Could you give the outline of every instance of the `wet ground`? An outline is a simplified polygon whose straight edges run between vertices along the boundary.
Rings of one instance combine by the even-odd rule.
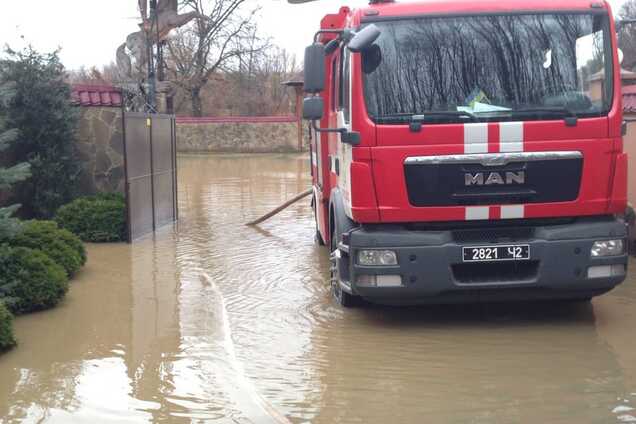
[[[308,164],[304,156],[185,156],[180,158],[180,223],[136,244],[89,246],[89,263],[74,283],[66,301],[53,311],[18,318],[15,324],[20,347],[0,357],[0,416],[3,422],[77,422],[362,423],[600,423],[636,422],[636,296],[636,280],[584,307],[553,304],[403,308],[368,307],[345,311],[335,306],[328,295],[328,253],[313,242],[313,222],[308,201],[297,205],[255,230],[241,225],[309,187]]]

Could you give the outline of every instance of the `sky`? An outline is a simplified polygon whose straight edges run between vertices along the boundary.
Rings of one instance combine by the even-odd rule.
[[[8,44],[15,49],[30,44],[40,51],[46,52],[61,48],[61,59],[68,69],[99,67],[114,61],[116,49],[125,39],[128,34],[138,30],[137,24],[138,20],[137,0],[66,0],[62,1],[42,0],[21,0],[4,3],[0,17],[0,45]],[[340,6],[345,5],[353,8],[367,5],[368,0],[318,0],[312,3],[293,5],[288,4],[286,0],[247,0],[243,10],[250,10],[256,7],[261,7],[257,20],[262,35],[271,37],[272,42],[296,54],[300,60],[305,46],[310,43],[314,32],[318,29],[320,20],[325,14],[337,12]],[[615,11],[627,0],[610,0]]]

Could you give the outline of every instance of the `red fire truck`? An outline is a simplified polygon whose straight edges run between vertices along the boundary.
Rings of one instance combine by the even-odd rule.
[[[611,290],[625,279],[627,267],[625,211],[627,184],[627,157],[623,151],[620,67],[615,25],[609,5],[603,0],[426,0],[404,3],[387,0],[372,0],[368,7],[356,10],[342,7],[338,13],[326,15],[305,55],[305,98],[302,112],[312,127],[311,158],[317,238],[331,248],[333,297],[343,306],[354,305],[359,298],[383,304],[401,304],[553,299],[587,300]]]

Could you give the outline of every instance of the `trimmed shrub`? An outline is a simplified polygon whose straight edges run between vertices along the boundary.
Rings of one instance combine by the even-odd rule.
[[[126,204],[125,203],[125,198],[123,194],[115,192],[110,192],[112,193],[100,193],[90,196],[89,196],[84,197],[93,200],[115,201]]]
[[[118,242],[126,240],[126,208],[124,196],[115,192],[93,196],[79,198],[59,209],[55,219],[61,227],[68,230],[87,242]]]
[[[3,271],[0,275],[0,298],[13,313],[23,313],[47,309],[56,305],[64,296],[68,289],[68,280],[65,270],[46,255],[40,251],[23,247],[10,247],[5,245],[0,247],[0,267]]]
[[[60,229],[55,221],[41,221],[33,220],[24,223],[22,232],[9,242],[10,245],[16,247],[26,247],[32,249],[39,249],[48,256],[55,262],[63,267],[70,278],[86,263],[86,253],[82,243],[78,238],[66,230]]]
[[[12,325],[13,317],[12,315],[2,302],[0,302],[0,352],[4,352],[14,346],[15,346],[16,342],[14,337]]]
[[[59,227],[55,221],[47,221],[50,225],[54,225],[57,229],[57,236],[62,240],[78,254],[80,258],[80,262],[81,266],[85,265],[87,260],[87,252],[84,244],[80,238],[74,234],[67,230]]]

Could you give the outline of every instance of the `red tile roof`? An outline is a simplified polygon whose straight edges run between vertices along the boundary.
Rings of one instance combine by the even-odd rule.
[[[122,98],[121,89],[110,85],[84,85],[76,84],[72,86],[72,103],[75,105],[87,107],[91,106],[112,107],[122,107]]]

